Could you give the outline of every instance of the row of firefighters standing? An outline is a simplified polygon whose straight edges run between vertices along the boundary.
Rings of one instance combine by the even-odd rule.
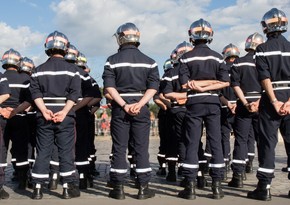
[[[155,101],[165,108],[166,103],[171,105],[166,114],[172,120],[167,123],[172,130],[169,140],[174,146],[162,153],[169,161],[169,170],[168,180],[174,180],[173,170],[178,160],[181,166],[184,190],[180,191],[178,196],[187,199],[196,199],[195,188],[202,154],[200,141],[204,125],[211,157],[209,164],[212,183],[213,199],[219,199],[225,197],[220,182],[224,178],[225,162],[229,161],[229,145],[222,147],[221,118],[221,111],[231,115],[235,113],[235,144],[232,163],[233,175],[229,185],[235,187],[241,187],[243,183],[241,179],[245,169],[245,161],[249,152],[253,154],[255,149],[248,151],[247,141],[253,136],[250,130],[258,136],[257,142],[259,166],[257,173],[258,183],[256,189],[248,193],[248,197],[261,200],[271,200],[270,187],[271,181],[274,176],[274,151],[277,141],[277,132],[279,127],[285,139],[287,155],[289,147],[288,143],[287,121],[290,111],[289,69],[290,65],[290,43],[280,34],[287,31],[288,20],[281,10],[274,8],[264,14],[262,21],[263,30],[268,39],[264,44],[261,35],[255,33],[248,38],[246,44],[247,56],[235,59],[231,68],[225,64],[222,56],[207,46],[213,40],[213,33],[210,23],[201,18],[191,24],[188,34],[193,47],[183,42],[175,51],[177,61],[173,63],[173,68],[167,70],[160,84],[157,63],[138,49],[140,34],[139,29],[132,23],[127,23],[120,26],[115,34],[119,47],[118,52],[108,58],[104,67],[103,78],[106,97],[111,100],[112,115],[111,122],[111,132],[113,144],[110,172],[110,182],[112,189],[109,193],[110,198],[125,199],[124,182],[127,171],[126,152],[130,140],[132,138],[136,165],[136,184],[138,188],[137,199],[145,199],[154,197],[154,191],[148,187],[152,172],[149,161],[149,150],[150,114],[147,103],[154,97]],[[36,140],[37,156],[31,174],[34,187],[32,199],[41,199],[43,195],[42,190],[45,182],[49,179],[50,167],[54,144],[58,147],[59,171],[63,185],[63,198],[79,197],[80,184],[79,177],[86,176],[89,154],[82,150],[78,159],[78,145],[74,141],[75,127],[89,119],[88,112],[79,114],[84,117],[79,122],[74,120],[75,110],[88,109],[85,102],[88,96],[90,100],[100,98],[100,93],[90,94],[92,84],[83,71],[73,63],[66,62],[64,58],[68,52],[69,42],[65,35],[56,31],[48,36],[45,43],[46,53],[50,58],[43,64],[34,69],[30,81],[30,86],[26,85],[21,88],[29,88],[31,98],[12,109],[1,106],[2,123],[7,122],[4,116],[19,116],[31,104],[36,104]],[[9,198],[3,188],[6,159],[4,141],[1,136],[1,191],[1,198]],[[12,85],[8,90],[7,77],[2,77],[0,98],[3,106],[9,95],[13,96]],[[16,168],[19,164],[18,175],[29,166],[26,159],[18,160],[13,142],[12,156],[16,158]],[[230,82],[238,98],[236,105],[231,104],[237,99],[230,99]],[[17,70],[17,66],[10,61],[6,64]],[[224,54],[231,52],[233,46],[229,45]],[[162,92],[156,97],[159,84]],[[75,166],[83,166],[76,173]],[[221,102],[230,109],[221,108]],[[12,59],[18,59],[15,51]],[[229,135],[222,138],[227,142]],[[82,92],[82,99],[77,102]],[[229,134],[229,129],[222,133]],[[259,124],[257,132],[255,123]],[[257,122],[257,112],[259,108],[259,113]],[[230,121],[230,116],[224,119]],[[20,87],[17,82],[15,87]]]
[[[232,44],[225,46],[222,52],[223,58],[207,46],[212,40],[213,33],[210,24],[206,21],[201,19],[193,23],[189,29],[190,43],[184,42],[179,44],[172,52],[170,58],[164,63],[164,74],[161,81],[159,91],[153,100],[161,108],[158,114],[159,122],[160,145],[158,154],[159,168],[157,175],[165,176],[167,181],[176,181],[176,167],[178,163],[177,173],[184,177],[180,185],[185,188],[177,195],[182,198],[189,199],[196,199],[195,187],[204,188],[206,183],[204,173],[208,171],[212,179],[212,190],[214,199],[219,199],[225,197],[221,187],[221,182],[226,180],[228,171],[232,168],[233,174],[227,186],[241,188],[246,177],[246,173],[253,173],[253,161],[255,154],[255,142],[257,142],[259,166],[257,173],[259,181],[256,189],[248,193],[248,198],[263,200],[271,200],[270,186],[274,173],[274,150],[277,143],[277,133],[279,128],[284,139],[287,155],[289,154],[289,135],[287,131],[289,115],[289,88],[290,44],[280,33],[287,31],[287,19],[284,13],[280,10],[273,8],[265,14],[262,21],[263,30],[268,39],[264,44],[263,36],[257,32],[252,34],[246,39],[245,46],[246,55],[241,58],[238,48]],[[231,161],[230,135],[233,130],[234,136],[234,147]],[[205,129],[206,140],[205,151],[200,140]],[[168,172],[166,176],[166,167],[168,167]]]
[[[99,107],[102,96],[98,84],[89,74],[90,70],[86,65],[87,61],[86,57],[68,42],[67,37],[60,32],[56,31],[48,35],[45,44],[45,51],[49,58],[46,62],[35,68],[34,63],[31,59],[24,57],[16,50],[10,49],[3,54],[2,67],[6,70],[1,76],[1,112],[0,122],[1,126],[0,147],[0,195],[3,200],[10,196],[4,189],[5,172],[7,153],[10,141],[12,142],[10,151],[12,157],[11,161],[14,168],[14,179],[18,181],[18,189],[24,189],[29,186],[34,189],[32,199],[42,199],[42,189],[45,183],[49,182],[49,190],[57,189],[57,185],[61,179],[63,186],[63,198],[72,198],[80,195],[78,188],[85,189],[93,184],[93,176],[98,174],[95,168],[96,152],[94,143],[95,135],[95,112]],[[35,147],[37,155],[35,160]]]
[[[235,139],[232,164],[233,176],[228,185],[232,187],[242,187],[245,176],[245,165],[248,158],[248,171],[251,172],[255,149],[254,142],[257,142],[259,166],[257,173],[257,177],[259,181],[255,190],[248,192],[247,197],[260,200],[271,200],[270,186],[274,173],[275,147],[277,143],[278,129],[280,129],[287,147],[286,151],[288,156],[288,139],[287,124],[290,112],[290,88],[289,73],[290,59],[289,55],[290,44],[284,37],[282,33],[287,31],[288,19],[283,11],[274,8],[265,13],[261,22],[264,33],[267,37],[267,42],[263,41],[262,35],[255,33],[247,38],[245,46],[247,53],[244,57],[238,58],[238,49],[230,43],[223,52],[225,59],[207,46],[213,40],[213,32],[210,24],[202,18],[192,23],[188,32],[191,44],[184,42],[178,45],[164,65],[165,72],[157,92],[156,79],[158,75],[156,63],[138,50],[140,33],[136,26],[131,23],[123,24],[117,31],[117,40],[120,47],[118,53],[108,58],[103,75],[104,85],[108,97],[112,102],[112,110],[111,133],[113,141],[113,153],[110,174],[110,185],[114,189],[110,191],[109,196],[116,199],[125,199],[124,178],[127,172],[126,153],[127,147],[133,144],[135,160],[136,184],[139,189],[138,198],[142,199],[154,197],[154,191],[148,187],[151,169],[149,165],[148,149],[149,133],[149,114],[148,107],[144,106],[152,96],[156,104],[160,106],[159,118],[160,150],[158,157],[160,164],[160,168],[157,174],[165,175],[165,165],[167,161],[169,171],[166,180],[171,181],[176,181],[176,163],[180,165],[179,169],[184,179],[181,184],[185,188],[177,194],[180,198],[191,199],[196,199],[195,186],[204,187],[203,168],[202,162],[206,162],[200,141],[204,127],[206,132],[207,147],[206,152],[212,156],[209,161],[210,175],[213,181],[211,186],[214,200],[225,197],[220,183],[225,177],[225,168],[230,162],[230,150],[229,139],[231,130],[234,129]]]

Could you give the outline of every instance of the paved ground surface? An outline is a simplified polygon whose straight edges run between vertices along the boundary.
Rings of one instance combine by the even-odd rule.
[[[105,185],[108,179],[109,165],[109,155],[111,147],[111,137],[97,136],[95,141],[98,151],[97,150],[98,159],[96,163],[96,167],[100,173],[100,176],[96,177],[94,181],[94,187],[81,192],[81,197],[79,198],[67,200],[60,199],[62,189],[61,184],[56,191],[44,190],[44,198],[40,201],[31,200],[30,198],[32,190],[28,189],[24,191],[17,190],[15,183],[11,181],[12,169],[10,164],[6,170],[6,179],[7,183],[5,188],[9,193],[11,197],[7,200],[1,200],[0,204],[7,204],[11,205],[18,204],[37,204],[41,203],[66,204],[74,205],[75,204],[105,204],[112,205],[117,203],[121,205],[124,204],[128,205],[133,204],[186,204],[212,204],[216,205],[232,204],[236,205],[241,204],[245,204],[249,205],[254,204],[285,204],[290,202],[290,200],[287,196],[290,186],[286,173],[281,172],[281,168],[286,165],[286,158],[284,146],[281,142],[277,144],[276,155],[276,170],[275,174],[276,178],[274,178],[271,189],[272,196],[272,201],[266,202],[251,200],[246,198],[247,192],[254,189],[257,182],[255,175],[255,172],[247,175],[247,179],[244,183],[244,188],[240,189],[231,188],[227,186],[227,183],[223,183],[223,189],[225,193],[225,197],[220,200],[215,200],[211,199],[211,188],[207,187],[202,190],[196,190],[197,195],[197,199],[192,201],[181,199],[176,197],[178,193],[183,188],[179,187],[180,177],[176,183],[167,183],[164,177],[159,177],[155,175],[158,165],[156,155],[158,151],[159,141],[159,137],[150,137],[150,160],[153,171],[153,175],[150,186],[156,192],[156,196],[154,198],[146,200],[136,200],[137,191],[134,187],[133,180],[128,176],[125,186],[126,198],[125,200],[116,200],[108,198],[108,193],[110,189]],[[257,162],[255,159],[255,171],[257,168]]]

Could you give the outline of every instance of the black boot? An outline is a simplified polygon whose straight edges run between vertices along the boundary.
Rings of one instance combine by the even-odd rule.
[[[90,174],[87,176],[87,181],[88,187],[93,188],[94,182],[94,176]]]
[[[246,172],[242,172],[242,178],[244,182],[245,180],[246,182],[247,178]]]
[[[182,167],[180,166],[179,165],[177,175],[180,176],[182,176]]]
[[[232,179],[228,184],[229,188],[230,187],[242,188],[243,186],[243,180],[242,175],[243,174],[234,172],[233,175]]]
[[[19,183],[18,185],[18,189],[23,190],[25,190],[27,186],[28,174],[27,172],[29,171],[26,169],[20,169],[17,171],[18,175],[18,179]]]
[[[228,178],[228,172],[226,168],[225,169],[223,173],[222,180],[224,182],[226,182]]]
[[[185,186],[184,190],[183,190],[178,193],[178,197],[191,200],[196,199],[195,187],[195,183],[191,181],[192,182],[185,181]]]
[[[212,185],[211,189],[212,188],[213,195],[213,199],[220,199],[224,197],[224,193],[221,187],[221,181],[214,181],[213,179]]]
[[[78,174],[80,175],[79,182],[79,189],[83,189],[81,190],[86,189],[87,189],[87,185],[88,179],[87,178],[87,174],[83,173]]]
[[[120,200],[125,199],[125,196],[123,184],[115,184],[113,190],[112,189],[109,193],[109,197],[112,198]]]
[[[59,179],[59,174],[57,173],[53,173],[52,175],[51,173],[49,184],[48,186],[49,190],[56,190],[58,185]]]
[[[32,195],[32,199],[37,200],[39,200],[43,198],[42,187],[42,185],[40,184],[36,184],[33,191]]]
[[[161,176],[166,176],[166,169],[162,167],[160,167],[156,173],[156,175]]]
[[[246,174],[247,173],[253,173],[253,160],[248,159],[250,160],[248,161],[247,161],[245,169]]]
[[[198,171],[198,175],[196,179],[196,183],[197,181],[196,185],[198,189],[202,189],[205,188],[206,184],[206,180],[204,174],[204,172],[202,171]]]
[[[139,199],[146,199],[151,198],[155,196],[155,192],[154,194],[153,190],[149,189],[148,184],[144,184],[146,185],[140,185],[137,197]]]
[[[96,155],[95,157],[90,158],[93,160],[90,161],[89,170],[90,175],[95,176],[93,177],[98,176],[101,175],[99,174],[101,173],[96,170],[96,165],[95,164],[97,157],[96,159]]]
[[[63,186],[63,192],[62,197],[65,199],[69,199],[73,198],[80,197],[80,192],[79,187],[72,183],[65,183]]]
[[[158,160],[160,166],[157,172],[156,171],[156,175],[161,176],[166,176],[166,161],[165,156],[163,157],[164,156],[160,157],[162,156],[157,156],[157,160]]]
[[[270,201],[271,199],[270,186],[266,185],[268,184],[258,182],[257,188],[255,190],[251,191],[248,192],[247,197],[248,198],[259,200],[266,201]]]
[[[130,177],[135,178],[136,176],[136,164],[131,164],[130,171]]]
[[[168,174],[166,178],[166,181],[172,182],[176,182],[176,162],[168,162]]]
[[[3,187],[1,187],[0,190],[0,199],[8,199],[9,198],[9,194],[5,191]]]

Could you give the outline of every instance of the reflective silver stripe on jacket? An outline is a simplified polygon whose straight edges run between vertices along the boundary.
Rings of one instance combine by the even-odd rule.
[[[142,93],[120,93],[120,96],[123,97],[137,96],[144,96],[144,94]]]
[[[290,81],[276,81],[272,82],[273,91],[274,90],[285,90],[290,89]]]
[[[192,97],[205,96],[218,96],[218,94],[212,93],[214,94],[210,93],[198,93],[194,94],[189,94],[188,97]]]

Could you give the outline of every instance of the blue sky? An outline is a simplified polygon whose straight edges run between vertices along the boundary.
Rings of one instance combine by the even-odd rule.
[[[92,70],[92,75],[102,87],[101,75],[106,58],[117,51],[117,44],[113,35],[118,26],[126,22],[134,22],[141,32],[141,40],[140,50],[157,61],[161,76],[163,72],[162,67],[164,62],[169,56],[172,50],[180,43],[188,40],[187,31],[193,21],[203,18],[211,23],[214,31],[214,40],[209,46],[214,50],[221,53],[223,47],[230,43],[236,44],[244,55],[244,42],[247,36],[255,32],[262,33],[260,22],[264,13],[274,7],[281,9],[290,17],[290,0],[200,0],[85,0],[9,0],[1,4],[0,21],[0,55],[10,48],[16,49],[24,56],[32,58],[37,66],[48,58],[44,52],[44,42],[47,35],[55,30],[59,30],[67,35],[69,39],[88,59],[88,64]],[[285,35],[289,40],[289,31]]]

